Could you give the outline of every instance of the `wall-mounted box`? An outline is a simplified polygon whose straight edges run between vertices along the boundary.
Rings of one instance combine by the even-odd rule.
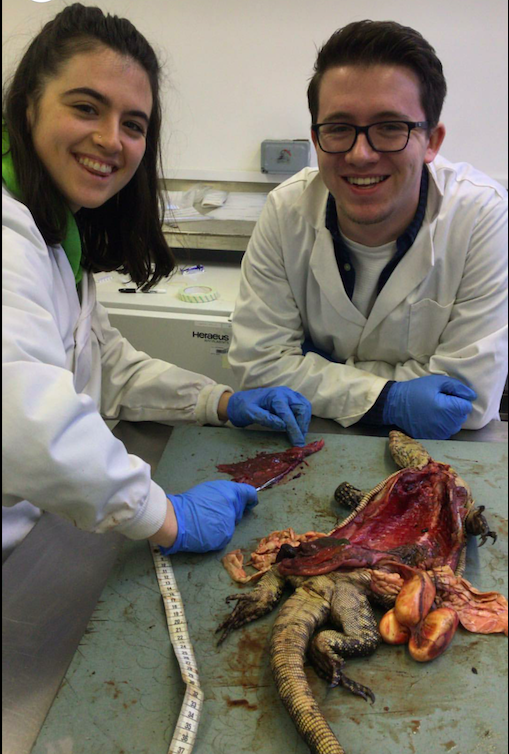
[[[310,143],[308,139],[286,140],[272,140],[268,139],[261,142],[261,172],[266,173],[282,173],[293,174],[305,167],[309,165],[310,155]]]

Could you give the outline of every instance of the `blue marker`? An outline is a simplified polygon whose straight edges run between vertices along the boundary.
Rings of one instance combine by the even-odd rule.
[[[183,274],[191,274],[199,272],[201,272],[204,270],[204,266],[200,264],[198,264],[193,266],[180,268],[180,273]]]

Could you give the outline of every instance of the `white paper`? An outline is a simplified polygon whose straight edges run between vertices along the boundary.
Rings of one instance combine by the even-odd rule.
[[[210,218],[224,220],[242,220],[257,221],[260,215],[267,198],[267,194],[258,192],[230,192],[224,205],[208,213],[207,217]]]
[[[219,191],[200,184],[187,191],[166,191],[166,210],[164,220],[168,223],[176,223],[184,221],[202,220],[234,220],[257,221],[260,215],[267,198],[267,193],[255,192],[229,192]],[[193,206],[200,203],[203,208],[213,206],[217,207],[209,212],[203,213]]]

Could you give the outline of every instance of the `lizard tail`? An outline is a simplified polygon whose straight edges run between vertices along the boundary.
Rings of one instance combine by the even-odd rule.
[[[278,692],[298,731],[309,747],[312,754],[346,754],[327,723],[312,695],[304,670],[304,657],[310,640],[316,629],[326,621],[330,611],[330,595],[319,594],[323,590],[311,591],[300,587],[286,602],[275,621],[271,639],[271,663],[273,674]]]

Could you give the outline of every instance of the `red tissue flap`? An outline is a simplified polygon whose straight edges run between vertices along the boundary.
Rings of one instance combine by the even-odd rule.
[[[277,482],[301,464],[306,457],[322,449],[325,441],[319,440],[302,447],[294,447],[279,453],[260,453],[254,457],[240,462],[228,464],[220,464],[216,467],[220,472],[230,474],[235,482],[246,483],[258,488],[270,481]]]

